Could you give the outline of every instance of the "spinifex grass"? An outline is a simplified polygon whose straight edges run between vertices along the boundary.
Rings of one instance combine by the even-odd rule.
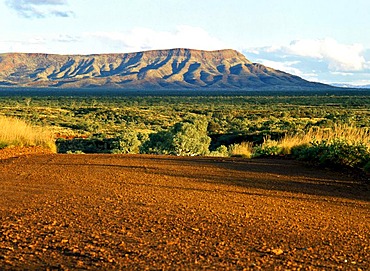
[[[237,156],[247,158],[251,158],[253,154],[253,143],[249,142],[243,142],[239,144],[234,144],[230,146],[229,147],[229,155],[232,156]]]
[[[339,140],[344,140],[352,145],[363,144],[369,148],[370,148],[370,130],[367,128],[361,128],[349,125],[334,125],[334,127],[325,129],[316,127],[309,130],[305,133],[293,135],[287,135],[275,143],[267,140],[265,143],[266,145],[271,144],[278,146],[282,154],[290,154],[292,148],[296,146],[304,145],[308,145],[312,142],[317,142]]]
[[[51,132],[44,128],[40,127],[34,127],[19,119],[0,116],[0,149],[9,146],[27,146],[25,147],[33,146],[40,146],[51,150],[56,152],[56,148],[55,141]]]

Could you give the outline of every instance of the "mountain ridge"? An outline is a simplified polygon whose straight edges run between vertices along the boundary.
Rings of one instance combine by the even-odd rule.
[[[182,88],[186,89],[193,88],[237,89],[271,87],[304,87],[313,88],[326,85],[310,82],[291,74],[270,68],[258,63],[253,63],[238,51],[228,49],[209,51],[181,48],[164,50],[156,50],[128,53],[77,55],[68,55],[33,53],[10,53],[0,54],[0,86],[15,87],[55,87],[64,88],[87,87],[134,88],[140,89],[149,88],[156,88],[160,89],[167,88],[175,89]]]

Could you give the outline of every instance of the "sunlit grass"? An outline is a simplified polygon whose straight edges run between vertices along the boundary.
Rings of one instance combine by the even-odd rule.
[[[231,156],[242,157],[247,158],[251,158],[253,154],[253,143],[251,142],[241,142],[243,143],[230,145],[228,149],[230,157]]]
[[[56,152],[56,147],[54,138],[52,133],[48,130],[44,128],[40,127],[34,127],[19,119],[0,116],[0,148],[15,146],[27,147],[36,146],[40,146],[49,149],[54,152]]]
[[[291,149],[296,146],[307,145],[311,142],[317,142],[338,140],[344,140],[352,145],[360,144],[361,143],[365,145],[370,148],[370,130],[367,128],[361,128],[349,125],[340,125],[338,124],[331,128],[327,128],[325,129],[316,127],[310,129],[307,133],[295,135],[287,135],[277,142],[277,144],[281,149],[282,154],[290,154]]]
[[[324,141],[343,140],[352,145],[363,144],[369,148],[370,148],[370,130],[367,128],[361,128],[349,125],[336,125],[331,128],[324,128],[314,127],[309,130],[305,133],[284,136],[283,138],[277,141],[266,139],[262,146],[263,147],[267,147],[276,146],[281,154],[290,154],[292,149],[297,146],[308,145],[313,142],[319,143]]]

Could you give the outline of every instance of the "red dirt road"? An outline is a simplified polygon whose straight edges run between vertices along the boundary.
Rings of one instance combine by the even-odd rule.
[[[182,157],[118,155],[72,155],[43,154],[16,157],[0,160],[0,267],[4,270],[225,270],[370,270],[370,194],[368,188],[349,176],[322,169],[314,169],[295,161],[279,159],[258,159],[186,158]]]

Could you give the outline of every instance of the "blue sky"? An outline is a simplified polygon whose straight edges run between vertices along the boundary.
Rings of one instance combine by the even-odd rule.
[[[186,0],[0,0],[0,53],[11,52],[33,52],[65,54],[117,53],[180,47],[209,50],[231,48],[240,51],[250,60],[297,75],[309,80],[327,83],[349,83],[357,85],[370,84],[370,0]]]

